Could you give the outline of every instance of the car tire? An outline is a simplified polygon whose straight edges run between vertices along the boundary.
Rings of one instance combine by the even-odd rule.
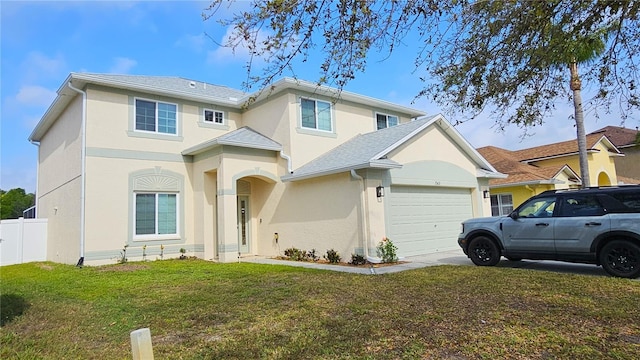
[[[470,242],[468,250],[469,257],[475,265],[482,266],[495,266],[499,262],[501,255],[497,244],[491,239],[484,236],[480,236],[475,238]]]
[[[625,240],[615,240],[606,244],[601,250],[599,256],[600,263],[606,272],[613,276],[625,278],[636,278],[640,277],[640,246]]]

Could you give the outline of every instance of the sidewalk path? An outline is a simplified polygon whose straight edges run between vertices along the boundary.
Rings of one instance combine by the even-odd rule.
[[[423,255],[407,257],[402,259],[403,263],[393,265],[378,267],[358,267],[323,264],[308,262],[280,260],[261,257],[248,257],[239,259],[242,262],[248,262],[264,264],[272,264],[294,266],[352,273],[372,275],[392,273],[408,270],[440,265],[451,265],[474,266],[470,259],[459,249],[455,249]],[[550,271],[560,273],[568,273],[597,276],[610,276],[599,266],[588,264],[581,264],[553,261],[533,260],[511,261],[502,258],[497,267],[512,268],[518,268],[541,271]]]
[[[247,262],[265,264],[272,264],[303,267],[352,273],[367,274],[371,275],[400,272],[401,271],[439,265],[473,265],[471,261],[467,258],[460,249],[440,252],[424,255],[407,257],[401,260],[404,262],[395,265],[391,265],[379,267],[358,267],[313,263],[314,262],[292,261],[282,260],[259,257],[248,257],[239,259],[242,262]]]

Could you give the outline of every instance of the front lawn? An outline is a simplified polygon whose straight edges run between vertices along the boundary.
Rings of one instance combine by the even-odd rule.
[[[565,274],[518,269],[441,266],[377,276],[352,274],[283,266],[248,264],[220,264],[196,260],[167,260],[81,268],[50,263],[33,263],[0,268],[1,314],[0,359],[131,359],[129,332],[146,327],[151,329],[155,359],[334,359],[338,358],[363,359],[475,359],[479,358],[500,359],[640,359],[640,282],[626,279]]]

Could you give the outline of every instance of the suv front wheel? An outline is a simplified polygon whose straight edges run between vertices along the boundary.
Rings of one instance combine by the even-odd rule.
[[[468,248],[469,257],[475,265],[482,266],[495,266],[499,262],[501,255],[498,247],[494,241],[484,236],[478,236],[471,241]]]
[[[618,277],[629,278],[636,278],[640,276],[640,246],[637,245],[629,241],[621,240],[615,240],[606,244],[601,250],[599,257],[600,262],[605,271],[611,275]]]

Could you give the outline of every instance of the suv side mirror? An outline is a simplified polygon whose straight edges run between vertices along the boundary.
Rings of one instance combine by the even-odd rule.
[[[518,213],[515,211],[511,212],[508,216],[514,220],[517,220],[519,217]]]

